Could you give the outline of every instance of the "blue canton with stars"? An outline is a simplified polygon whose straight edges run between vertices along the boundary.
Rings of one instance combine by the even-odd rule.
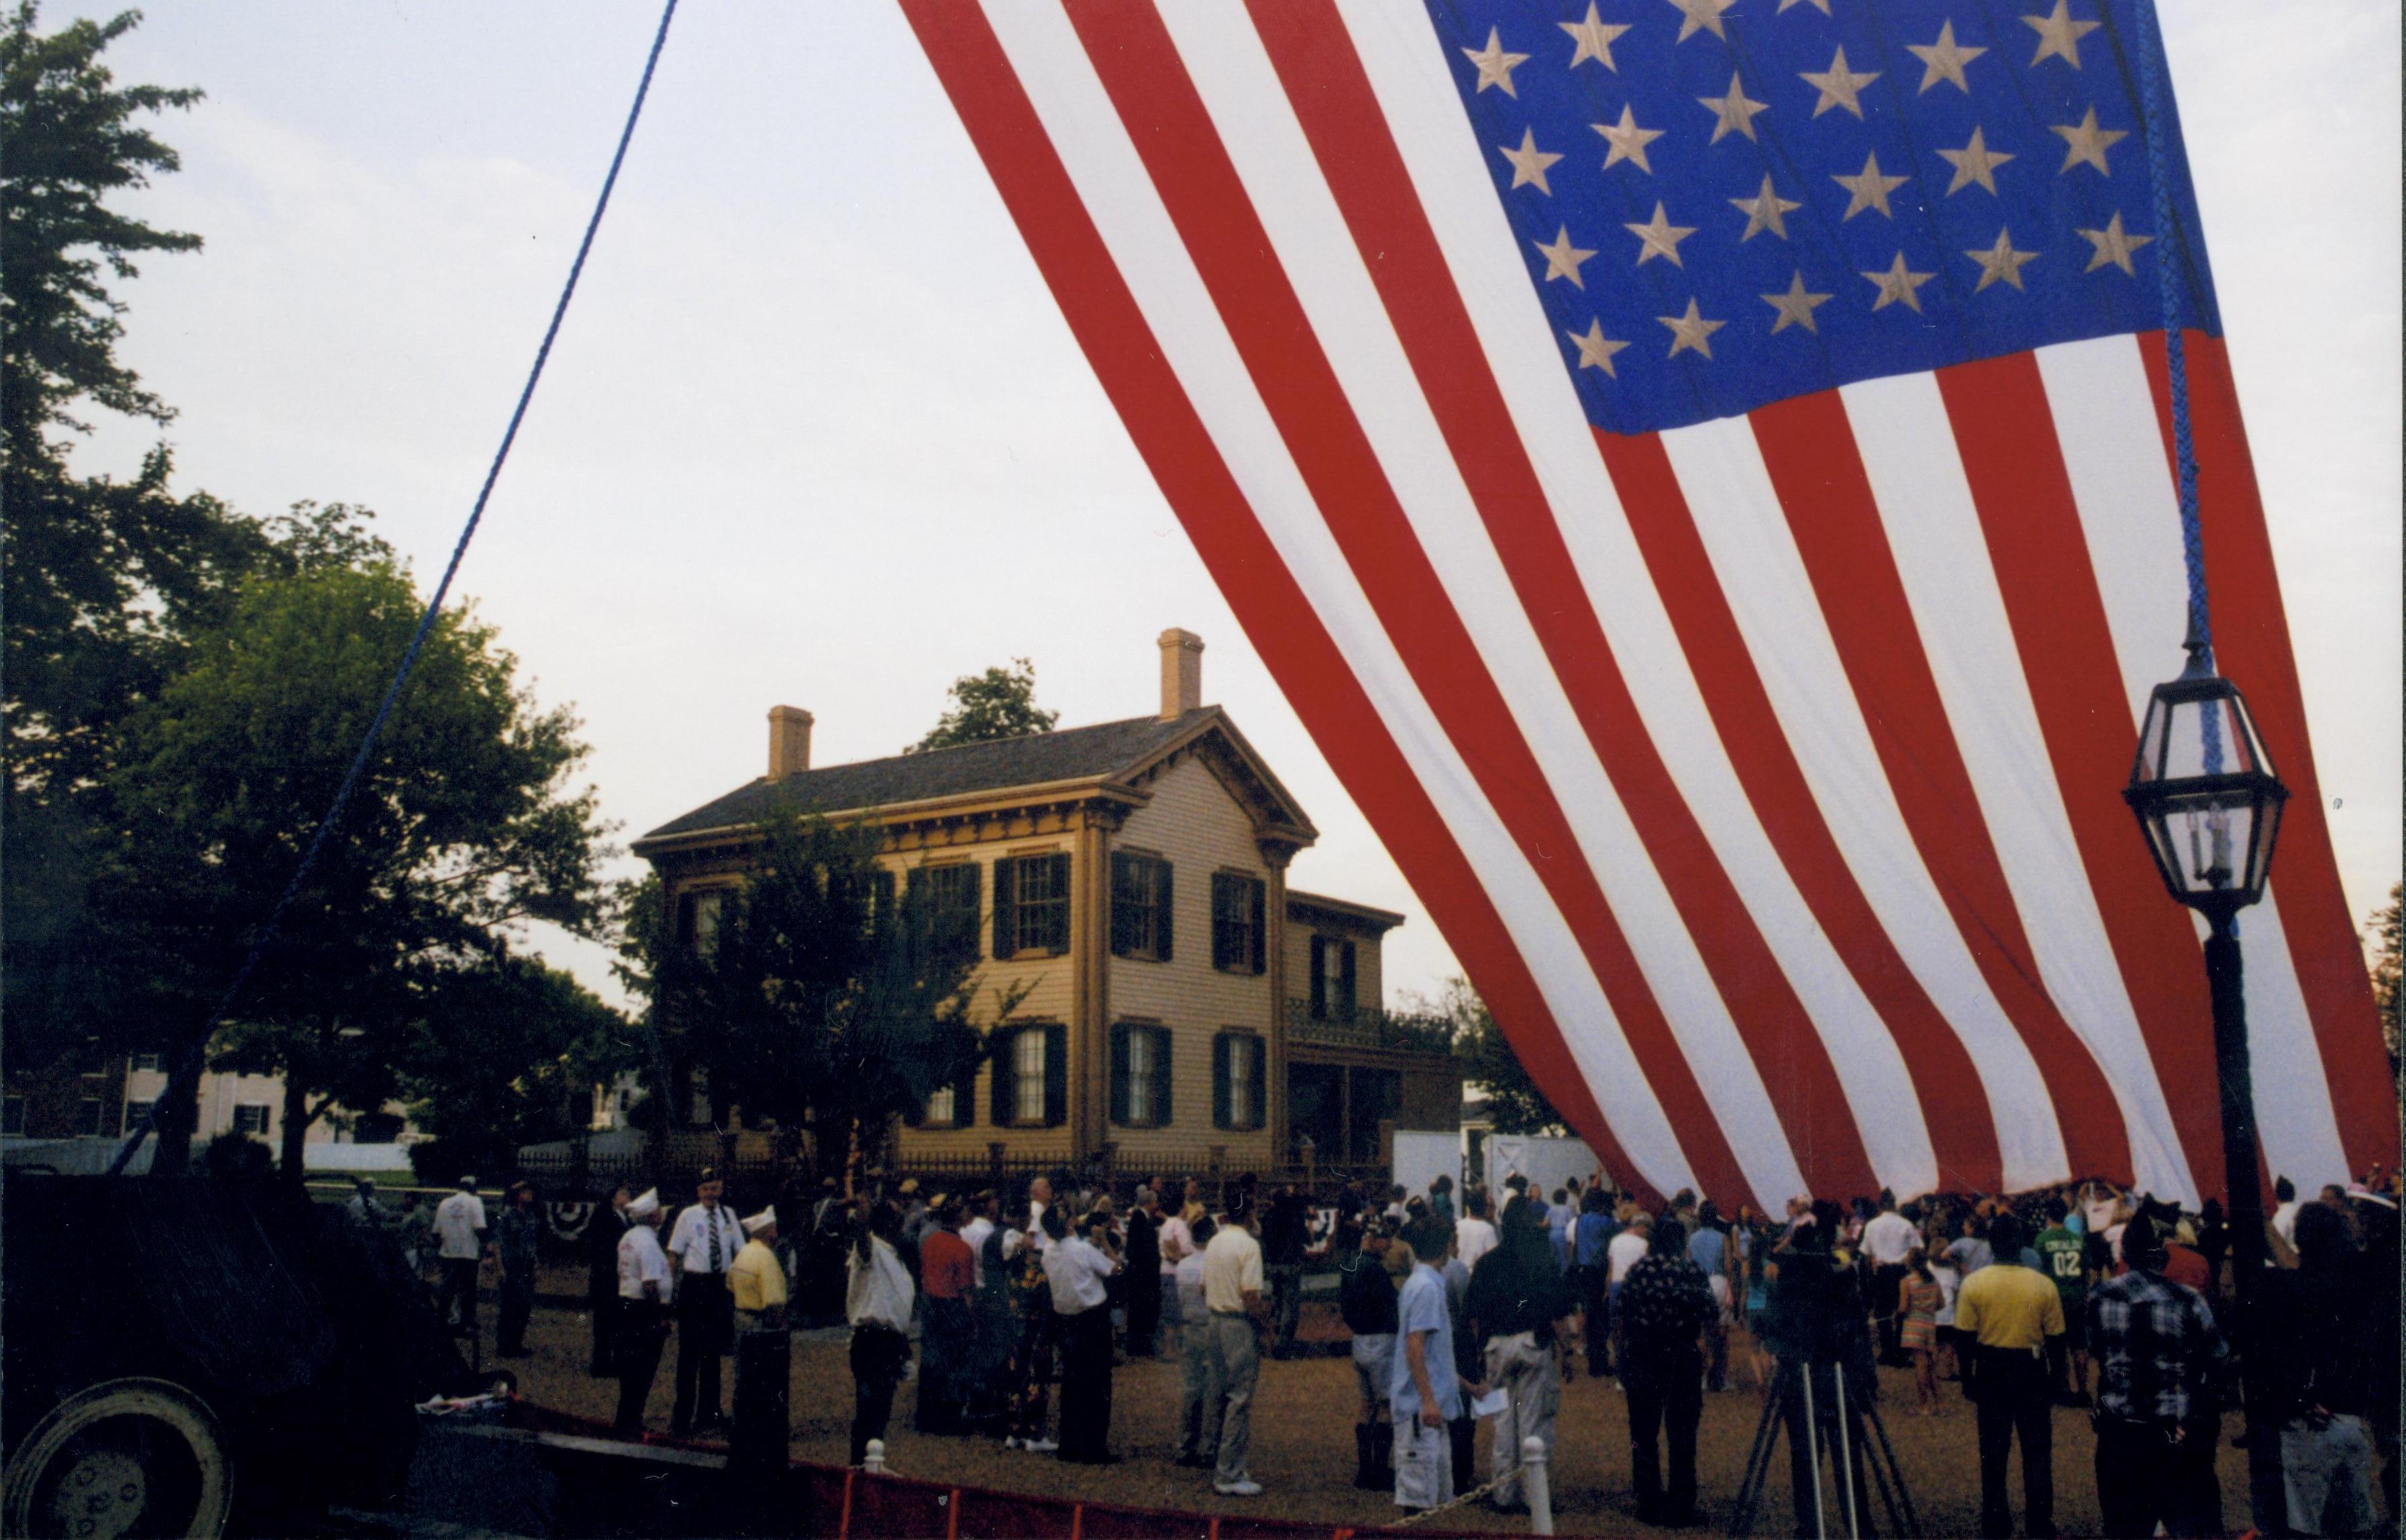
[[[1796,394],[2101,335],[2161,330],[2164,305],[2155,260],[2171,246],[2185,327],[2220,331],[2168,80],[2157,64],[2178,238],[2159,241],[2142,106],[2138,0],[1426,0],[1460,92],[1592,424],[1622,434],[1657,431],[1742,413]]]

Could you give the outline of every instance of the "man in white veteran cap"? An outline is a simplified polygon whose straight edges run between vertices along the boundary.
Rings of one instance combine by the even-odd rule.
[[[783,1264],[773,1248],[778,1235],[774,1207],[742,1221],[747,1238],[727,1272],[735,1322],[734,1426],[730,1434],[730,1453],[741,1462],[785,1468],[790,1424],[786,1391],[791,1373],[790,1342],[784,1328],[788,1289]]]
[[[625,1213],[630,1224],[617,1248],[619,1337],[613,1359],[621,1383],[615,1425],[620,1436],[634,1438],[642,1435],[644,1410],[667,1334],[667,1301],[672,1284],[667,1260],[657,1233],[663,1215],[658,1193],[652,1189],[628,1204]]]
[[[727,1271],[738,1333],[782,1328],[787,1297],[785,1275],[773,1249],[778,1232],[773,1208],[741,1221],[747,1238]]]

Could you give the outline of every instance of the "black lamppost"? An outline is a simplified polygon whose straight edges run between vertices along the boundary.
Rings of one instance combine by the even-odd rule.
[[[2239,690],[2214,670],[2209,648],[2192,632],[2189,663],[2179,678],[2154,687],[2126,798],[2138,817],[2158,870],[2173,898],[2203,913],[2210,926],[2203,951],[2212,1005],[2233,1264],[2238,1299],[2236,1336],[2243,1380],[2251,1499],[2257,1526],[2281,1530],[2286,1510],[2276,1430],[2266,1404],[2261,1321],[2257,1308],[2267,1254],[2237,912],[2262,897],[2287,790],[2276,777]]]

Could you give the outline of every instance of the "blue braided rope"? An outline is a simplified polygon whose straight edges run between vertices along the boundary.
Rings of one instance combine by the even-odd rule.
[[[130,1134],[110,1166],[110,1175],[120,1174],[156,1126],[157,1110],[199,1071],[206,1045],[245,991],[318,861],[357,787],[427,643],[526,415],[602,223],[656,72],[678,0],[667,0],[632,103],[572,266],[502,438],[447,562],[400,664],[326,814],[318,827],[301,860],[219,1001],[199,1031],[178,1050],[168,1084],[138,1128]]]
[[[2175,469],[2188,592],[2189,640],[2206,660],[2212,659],[2210,615],[2197,492],[2197,466],[2193,451],[2184,335],[2180,320],[2180,263],[2173,256],[2173,244],[2184,239],[2173,202],[2162,78],[2166,68],[2159,21],[2154,0],[2138,0],[2141,37],[2136,38],[2146,141],[2158,243],[2156,265],[2161,297],[2173,431]]]

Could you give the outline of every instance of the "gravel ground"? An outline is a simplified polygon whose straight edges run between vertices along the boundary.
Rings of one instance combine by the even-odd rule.
[[[1251,1501],[1217,1497],[1205,1475],[1173,1466],[1178,1369],[1171,1358],[1130,1363],[1114,1374],[1113,1447],[1125,1462],[1105,1469],[1065,1465],[1047,1456],[1004,1451],[993,1439],[925,1437],[909,1430],[914,1387],[902,1387],[888,1441],[890,1467],[899,1474],[997,1489],[1204,1513],[1245,1513],[1368,1527],[1398,1516],[1386,1499],[1352,1489],[1355,1391],[1350,1362],[1338,1356],[1266,1363],[1253,1418],[1253,1474],[1267,1491]],[[1609,1381],[1581,1378],[1564,1387],[1554,1465],[1554,1503],[1562,1533],[1617,1535],[1656,1534],[1634,1517],[1624,1398]],[[1909,1376],[1883,1369],[1882,1412],[1929,1535],[1976,1534],[1978,1483],[1972,1407],[1948,1385],[1942,1417],[1914,1416]],[[616,1383],[588,1378],[589,1324],[582,1309],[540,1305],[528,1341],[535,1356],[515,1363],[525,1396],[545,1406],[607,1422],[615,1407]],[[804,1462],[841,1465],[846,1454],[853,1392],[842,1331],[797,1334],[791,1395],[794,1457]],[[1700,1434],[1699,1479],[1710,1533],[1728,1519],[1762,1404],[1756,1394],[1741,1391],[1707,1396]],[[2055,1413],[2056,1523],[2066,1537],[2098,1534],[2091,1435],[2085,1414],[2063,1409]],[[2229,1417],[2219,1462],[2226,1511],[2234,1519],[2243,1512],[2244,1453],[2227,1445],[2240,1424]],[[1754,1532],[1788,1533],[1785,1449]],[[650,1398],[648,1427],[664,1431],[672,1406],[675,1344],[671,1342]],[[1473,1510],[1461,1515],[1464,1528],[1525,1533],[1526,1521]],[[489,1363],[492,1303],[488,1294],[483,1310]],[[2018,1456],[2010,1483],[2018,1508]]]

